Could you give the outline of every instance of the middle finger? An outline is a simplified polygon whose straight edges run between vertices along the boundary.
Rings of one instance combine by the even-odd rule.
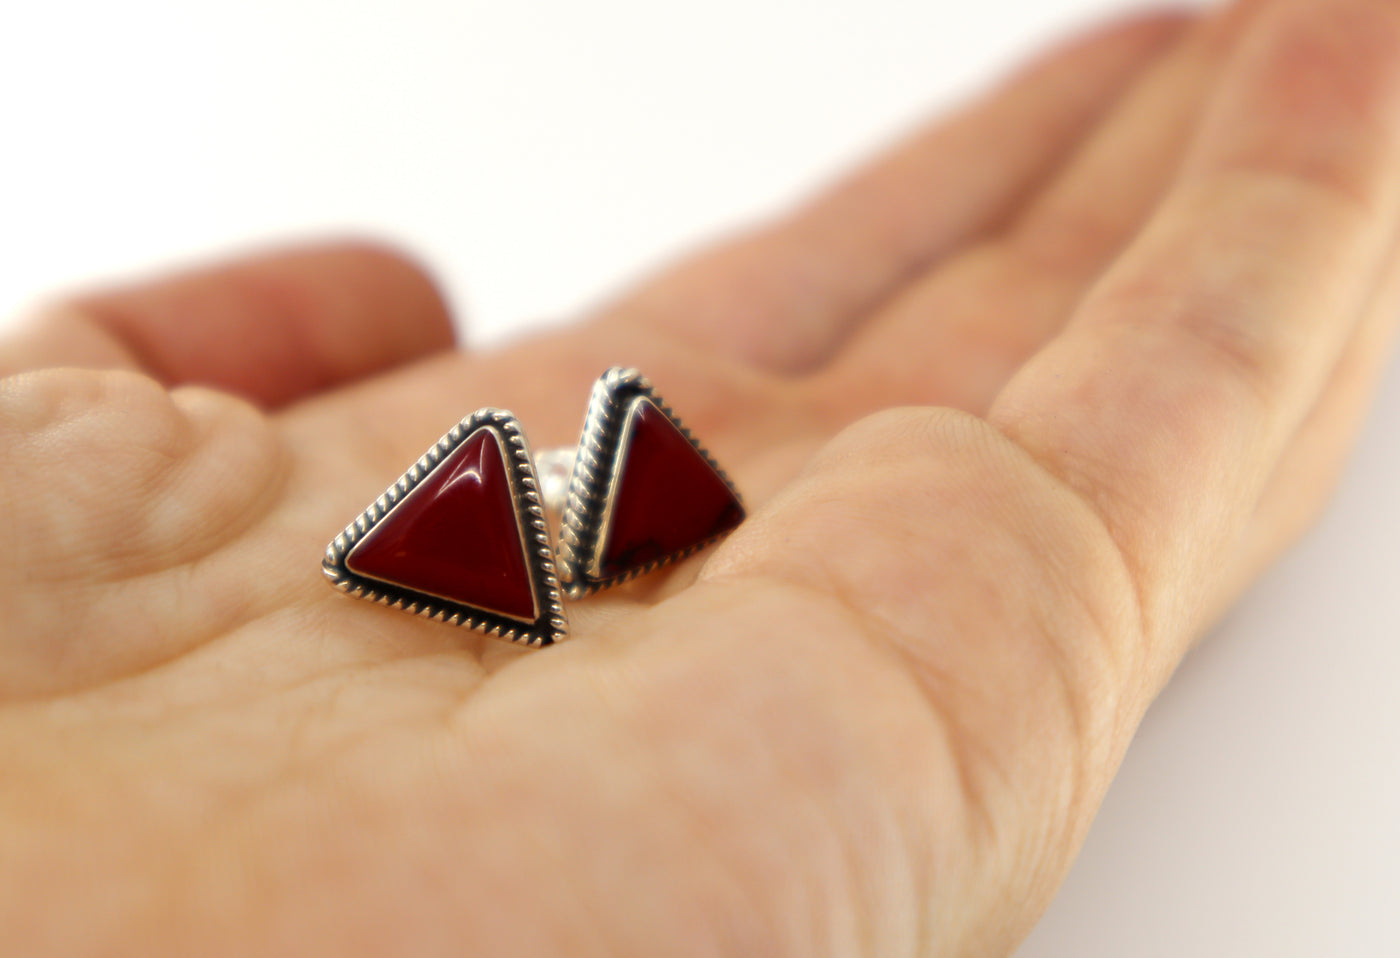
[[[945,404],[981,415],[1013,371],[1059,329],[1078,299],[1146,219],[1172,179],[1225,59],[1258,13],[1259,0],[1241,0],[1197,25],[1180,44],[1144,75],[1067,165],[997,236],[916,280],[874,317],[827,373],[828,394],[839,398],[838,415],[849,419],[894,404]]]

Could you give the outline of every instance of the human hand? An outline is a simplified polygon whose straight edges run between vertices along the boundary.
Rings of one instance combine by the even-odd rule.
[[[448,353],[449,324],[429,286],[405,265],[365,248],[288,254],[83,299],[51,311],[24,337],[0,346],[0,375],[54,365],[130,370],[33,372],[0,381],[1,490],[10,520],[0,535],[0,762],[0,923],[15,954],[1005,954],[1025,932],[1061,879],[1141,714],[1195,635],[1312,518],[1343,455],[1394,328],[1400,25],[1393,3],[1265,0],[1192,22],[1160,16],[1072,46],[971,110],[911,142],[797,215],[673,270],[580,326],[492,354]],[[337,595],[319,577],[324,543],[449,425],[481,404],[513,408],[537,445],[572,444],[591,379],[614,363],[642,367],[736,478],[755,515],[706,559],[569,607],[574,639],[537,655]]]

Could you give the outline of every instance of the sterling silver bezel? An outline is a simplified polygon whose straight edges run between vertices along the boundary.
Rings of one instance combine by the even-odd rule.
[[[691,555],[722,537],[723,533],[615,576],[604,577],[597,574],[607,529],[611,504],[621,479],[621,458],[623,433],[632,404],[639,399],[647,400],[668,418],[730,489],[742,507],[742,500],[732,481],[656,392],[652,383],[635,368],[613,367],[594,384],[582,434],[574,462],[561,523],[558,556],[560,582],[565,594],[572,600],[624,582]]]
[[[518,421],[507,411],[486,407],[464,418],[418,459],[409,469],[328,545],[323,563],[323,574],[342,592],[425,617],[472,629],[509,642],[539,648],[566,639],[568,632],[555,560],[529,447]],[[411,491],[438,467],[461,443],[483,428],[490,428],[501,438],[513,503],[524,538],[522,542],[529,564],[539,616],[531,623],[355,573],[346,566],[346,558],[358,542],[407,498]]]

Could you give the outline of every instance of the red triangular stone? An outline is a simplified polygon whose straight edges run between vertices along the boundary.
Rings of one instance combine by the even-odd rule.
[[[472,607],[531,622],[538,618],[538,607],[522,530],[511,493],[507,464],[499,438],[493,430],[483,427],[467,437],[362,538],[346,556],[345,565],[353,573]]]
[[[611,514],[597,571],[599,578],[610,578],[682,551],[734,528],[743,520],[743,506],[723,478],[668,417],[649,400],[635,401],[623,430],[625,447],[619,450],[622,471],[612,503]]]

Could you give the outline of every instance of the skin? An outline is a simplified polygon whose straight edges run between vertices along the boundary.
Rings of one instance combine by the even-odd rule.
[[[0,920],[10,952],[29,955],[1007,955],[1026,934],[1060,884],[1144,711],[1202,630],[1317,515],[1363,413],[1400,313],[1400,4],[1386,0],[1257,0],[1202,14],[1144,15],[1077,39],[791,214],[697,255],[569,328],[486,354],[451,348],[451,323],[429,280],[398,255],[362,243],[278,252],[57,303],[0,348],[0,623]],[[573,443],[591,379],[614,363],[640,366],[732,474],[754,508],[749,521],[707,556],[569,608],[573,638],[539,654],[338,595],[320,578],[324,544],[460,416],[482,405],[512,408],[537,447]]]

